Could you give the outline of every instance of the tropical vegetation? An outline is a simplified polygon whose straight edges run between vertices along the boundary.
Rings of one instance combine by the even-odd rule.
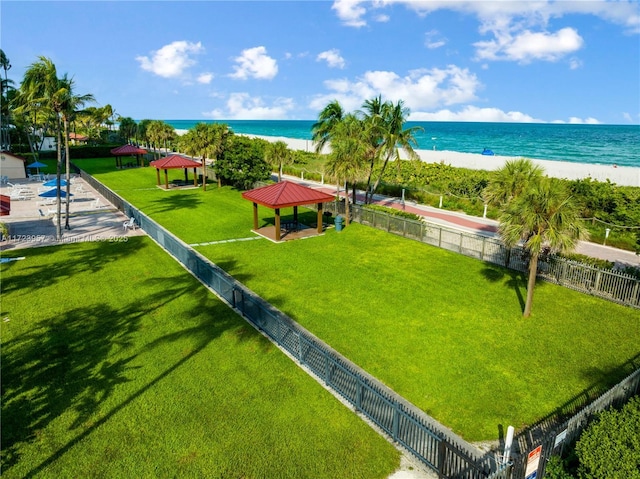
[[[640,396],[636,395],[620,408],[611,408],[600,413],[582,433],[577,442],[563,454],[564,460],[557,456],[552,459],[546,469],[545,478],[552,479],[640,479]]]

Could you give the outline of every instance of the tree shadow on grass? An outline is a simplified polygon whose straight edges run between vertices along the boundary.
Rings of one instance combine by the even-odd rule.
[[[526,300],[527,277],[524,273],[502,267],[498,265],[487,263],[480,273],[489,281],[494,283],[503,282],[507,286],[513,290],[519,302],[521,310],[524,311]]]
[[[20,291],[25,293],[63,281],[67,280],[77,274],[89,271],[94,273],[98,272],[110,263],[124,259],[130,256],[140,254],[141,250],[150,245],[144,237],[128,237],[127,242],[117,242],[99,241],[65,245],[63,251],[57,246],[24,249],[3,256],[7,257],[25,256],[20,265],[24,273],[13,276],[9,279],[2,282],[2,293],[9,293],[15,291]],[[67,255],[65,260],[52,264],[49,258],[51,254],[63,252]],[[4,264],[2,269],[17,267],[17,261]]]
[[[144,208],[146,214],[150,215],[167,212],[178,211],[185,209],[192,209],[201,205],[203,201],[200,196],[193,193],[200,190],[198,190],[188,190],[190,191],[174,192],[168,192],[166,196],[150,201],[148,205]]]
[[[567,427],[565,422],[588,405],[600,397],[607,391],[635,371],[640,367],[640,352],[621,365],[602,370],[586,369],[583,376],[589,380],[591,385],[538,421],[522,430],[517,432],[514,443],[517,444],[516,452],[525,453],[535,447],[541,438],[552,433],[559,433],[561,426]],[[619,393],[611,398],[613,406],[619,406],[624,402],[624,394]]]
[[[194,280],[176,281],[176,277],[148,279],[156,284],[155,292],[118,308],[100,302],[35,322],[28,332],[3,343],[2,354],[2,468],[7,471],[21,460],[21,447],[26,443],[37,441],[42,432],[57,418],[70,412],[75,415],[70,430],[77,429],[78,434],[40,464],[34,464],[26,477],[33,477],[71,450],[74,446],[163,379],[178,369],[229,328],[235,328],[242,323],[234,312],[203,288],[194,288]],[[139,371],[140,366],[133,366],[132,361],[141,354],[182,339],[190,339],[192,347],[168,368],[156,375],[110,410],[102,412],[98,408],[123,384],[144,377],[144,371]],[[146,330],[141,325],[143,318],[184,295],[196,296],[197,300],[167,327],[171,332],[145,343]]]

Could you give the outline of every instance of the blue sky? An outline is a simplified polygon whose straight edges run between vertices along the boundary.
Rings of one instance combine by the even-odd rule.
[[[403,100],[411,112],[410,120],[539,122],[640,124],[640,2],[621,1],[415,1],[383,0],[371,2],[347,1],[126,1],[40,2],[5,0],[0,4],[1,46],[12,65],[9,76],[18,86],[28,66],[44,55],[54,62],[60,76],[65,73],[74,78],[77,94],[92,93],[100,106],[110,103],[118,114],[136,119],[315,119],[322,108],[336,98],[348,112],[358,109],[364,101],[381,94],[384,100]]]

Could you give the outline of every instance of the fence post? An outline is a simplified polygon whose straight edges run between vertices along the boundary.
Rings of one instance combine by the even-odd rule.
[[[438,243],[438,247],[441,247],[442,241],[442,229],[440,226],[439,231],[439,236]]]
[[[487,237],[483,237],[482,240],[481,256],[480,258],[483,262],[484,260],[485,252],[486,238]]]
[[[393,421],[392,424],[392,437],[395,442],[399,441],[398,440],[399,420],[400,411],[399,408],[400,407],[398,402],[394,401]]]

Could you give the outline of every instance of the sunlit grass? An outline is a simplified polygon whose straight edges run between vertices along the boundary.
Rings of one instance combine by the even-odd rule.
[[[385,478],[399,465],[399,452],[344,406],[198,282],[148,238],[133,237],[128,243],[86,243],[19,251],[24,260],[2,264],[2,476],[7,478],[28,477],[180,477]]]
[[[640,362],[640,316],[639,312],[544,282],[536,287],[532,319],[521,318],[527,282],[521,274],[359,225],[353,224],[340,233],[330,230],[322,237],[279,244],[264,240],[199,247],[200,251],[335,348],[409,400],[469,440],[497,439],[500,427],[512,425],[518,428],[534,423],[590,388],[603,389],[617,382],[630,368],[628,361]],[[175,192],[174,204],[184,204],[177,215],[172,208],[159,208],[156,193],[123,193],[125,197],[189,243],[251,236],[251,205],[235,190],[211,188],[207,191]],[[131,171],[97,176],[111,186],[120,185],[117,175]],[[273,217],[271,209],[259,208],[263,223]]]

